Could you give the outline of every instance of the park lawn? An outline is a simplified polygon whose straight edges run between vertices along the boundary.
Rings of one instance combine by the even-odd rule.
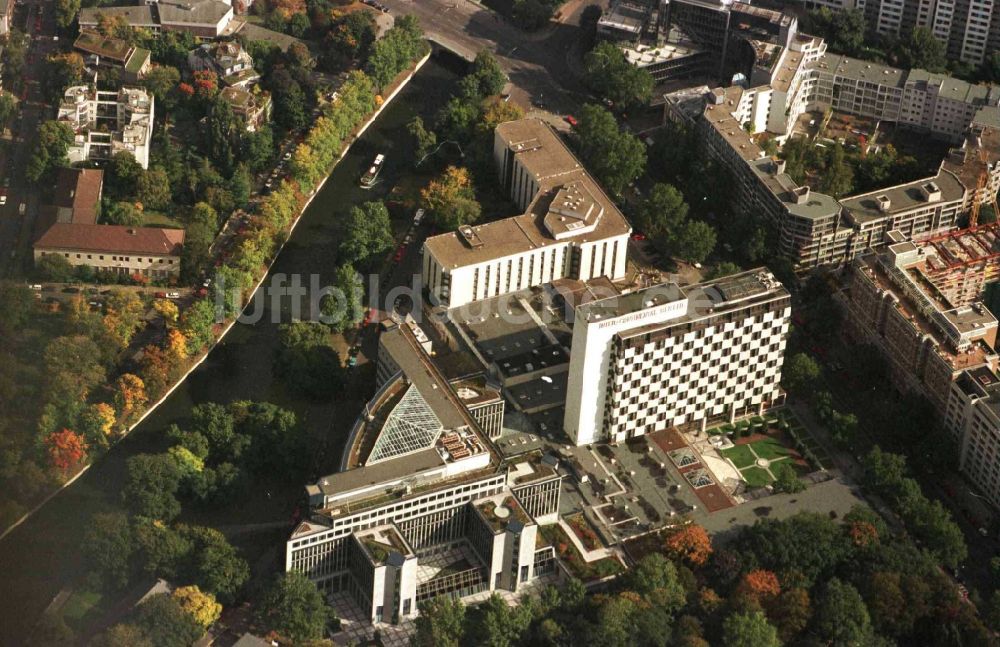
[[[749,445],[737,445],[731,448],[721,450],[722,455],[732,461],[737,469],[742,469],[754,465],[757,459]]]
[[[776,439],[772,438],[768,438],[751,443],[753,450],[758,457],[770,460],[786,457],[791,453],[789,449]]]
[[[101,602],[105,599],[101,593],[87,589],[79,589],[72,593],[62,609],[62,617],[70,627],[79,630],[84,629],[95,618],[104,612]]]
[[[755,488],[762,487],[769,484],[774,480],[766,469],[754,466],[739,471],[742,477],[750,488]]]
[[[184,223],[164,213],[156,211],[143,211],[143,226],[150,227],[177,228],[184,228]]]

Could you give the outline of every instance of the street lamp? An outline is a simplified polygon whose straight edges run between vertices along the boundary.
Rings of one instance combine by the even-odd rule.
[[[424,160],[433,155],[439,150],[446,144],[454,144],[458,149],[461,157],[464,158],[464,152],[461,147],[456,141],[452,140],[447,140],[442,142],[432,151],[426,154],[417,162],[415,166],[419,167]]]

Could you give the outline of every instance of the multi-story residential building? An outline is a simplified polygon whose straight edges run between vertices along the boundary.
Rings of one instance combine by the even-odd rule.
[[[97,271],[127,276],[139,275],[153,279],[169,279],[179,276],[185,234],[184,230],[152,227],[136,227],[70,222],[55,222],[34,242],[34,258],[36,262],[43,257],[50,254],[62,255],[72,265],[90,267]]]
[[[423,250],[423,282],[433,303],[450,308],[568,277],[586,281],[599,275],[615,279],[625,275],[627,244],[631,228],[615,205],[548,126],[539,119],[523,119],[498,125],[495,133],[494,154],[503,188],[524,214],[481,225],[460,227],[459,231],[427,238]]]
[[[963,372],[952,385],[947,406],[943,418],[944,428],[952,437],[958,450],[959,469],[985,496],[995,507],[1000,507],[1000,378],[994,370],[981,366]]]
[[[144,4],[136,6],[98,7],[80,9],[78,16],[78,22],[81,29],[97,30],[102,17],[121,18],[132,28],[146,30],[158,35],[162,31],[178,31],[190,33],[199,38],[206,39],[214,39],[223,35],[235,14],[230,0],[147,0]]]
[[[847,329],[859,340],[871,343],[881,350],[893,372],[897,385],[925,394],[940,412],[944,411],[954,382],[965,370],[983,366],[996,368],[998,359],[994,349],[998,320],[979,302],[969,298],[971,291],[961,285],[963,276],[975,271],[983,251],[970,251],[997,240],[996,227],[990,227],[980,231],[955,233],[920,243],[908,241],[898,231],[888,234],[890,243],[883,252],[860,257],[853,262],[850,283],[847,293]]]
[[[602,441],[616,442],[671,426],[686,427],[758,413],[784,400],[779,383],[790,314],[790,295],[768,270],[762,268],[685,288],[669,283],[582,304],[575,309],[564,427],[577,446]]]
[[[273,105],[270,94],[256,87],[251,91],[237,87],[226,87],[220,93],[220,97],[229,104],[235,114],[241,121],[248,132],[255,132],[268,123],[270,119]]]
[[[234,40],[203,44],[189,53],[188,58],[189,67],[193,71],[207,70],[215,73],[222,84],[230,87],[245,88],[259,80],[260,76],[254,69],[252,58],[239,42]]]
[[[538,521],[553,521],[558,511],[560,478],[550,461],[537,454],[505,460],[492,444],[461,397],[438,370],[410,325],[390,325],[383,335],[393,338],[384,342],[395,373],[382,384],[354,426],[344,452],[340,471],[306,487],[312,513],[294,531],[286,544],[286,569],[303,572],[325,592],[347,591],[373,623],[395,623],[415,615],[421,603],[439,595],[464,596],[490,590],[519,591],[524,584],[555,567],[552,546],[536,544]]]
[[[993,0],[806,0],[805,5],[811,8],[815,5],[834,6],[843,2],[843,8],[863,10],[869,27],[878,34],[897,37],[906,37],[916,28],[927,28],[937,40],[946,45],[949,58],[976,65],[981,64],[990,51],[996,48],[1000,38],[1000,16]]]
[[[147,73],[151,65],[150,59],[151,51],[136,47],[125,41],[113,38],[108,38],[95,31],[81,31],[73,47],[85,55],[85,62],[96,66],[120,70],[121,80],[130,83],[136,83]]]
[[[98,90],[87,86],[71,86],[65,90],[63,99],[59,106],[58,120],[68,124],[74,132],[74,140],[68,151],[69,160],[74,163],[92,160],[107,160],[121,152],[129,152],[144,169],[148,167],[154,115],[154,97],[142,88],[124,87],[115,92]]]

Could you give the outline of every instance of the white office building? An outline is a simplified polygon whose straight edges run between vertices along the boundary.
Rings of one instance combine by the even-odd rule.
[[[347,595],[373,624],[398,623],[417,614],[420,604],[440,595],[463,597],[493,590],[519,591],[528,582],[556,568],[554,547],[538,541],[538,522],[552,522],[558,513],[561,478],[551,461],[538,452],[505,459],[491,442],[462,396],[462,388],[451,385],[431,360],[424,343],[409,325],[390,325],[382,332],[384,352],[380,352],[380,374],[390,373],[359,416],[349,436],[339,470],[306,487],[310,508],[309,516],[296,527],[286,545],[285,569],[303,572],[325,593]]]
[[[455,309],[472,302],[518,291],[567,277],[585,281],[600,276],[616,279],[625,275],[627,246],[631,227],[609,198],[546,124],[539,119],[524,119],[499,125],[495,132],[494,155],[504,188],[524,214],[481,225],[465,226],[454,232],[427,238],[423,251],[423,281],[433,303]]]
[[[779,385],[790,313],[790,295],[768,270],[762,268],[684,288],[668,283],[582,305],[575,310],[564,428],[578,446],[599,441],[616,442],[673,426],[704,425],[711,420],[730,421],[745,415],[756,415],[784,399]]]

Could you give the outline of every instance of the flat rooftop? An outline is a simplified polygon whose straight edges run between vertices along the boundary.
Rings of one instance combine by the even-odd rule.
[[[861,224],[934,203],[960,201],[964,199],[965,187],[954,174],[946,170],[941,170],[935,176],[863,194],[841,199],[841,203],[855,221]],[[930,200],[925,190],[932,182],[940,192],[940,197]],[[880,205],[882,195],[889,199],[889,206],[883,210]]]
[[[549,126],[537,118],[501,123],[497,128],[498,135],[515,149],[518,160],[533,176],[540,189],[524,214],[471,227],[471,235],[477,244],[471,244],[468,237],[456,231],[428,238],[423,245],[445,269],[474,265],[564,242],[563,238],[557,241],[555,236],[565,233],[574,240],[593,241],[630,234],[631,226],[596,181],[592,178]],[[551,215],[560,208],[561,200],[556,204],[556,197],[566,185],[573,185],[594,206],[595,221],[586,223],[579,234],[549,229],[553,222],[561,222],[557,214]]]
[[[902,89],[906,85],[908,71],[883,64],[831,53],[826,53],[813,64],[812,69],[816,69],[843,77]]]
[[[615,297],[584,306],[577,310],[577,317],[592,321],[621,317],[676,301],[687,299],[685,311],[681,316],[621,331],[617,334],[624,339],[667,327],[691,322],[709,315],[718,314],[730,308],[744,307],[755,302],[763,303],[778,298],[789,298],[788,290],[765,268],[758,268],[723,278],[681,288],[676,283],[665,283],[619,297]]]

